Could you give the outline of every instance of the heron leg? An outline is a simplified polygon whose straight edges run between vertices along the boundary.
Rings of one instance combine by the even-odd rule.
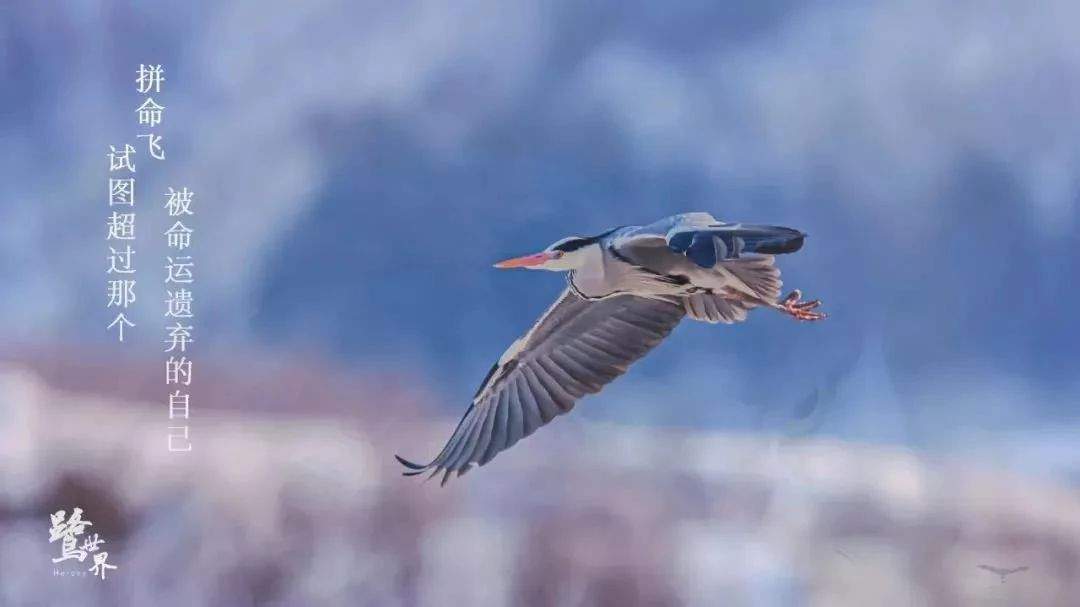
[[[763,298],[732,289],[727,289],[725,297],[741,301],[756,306],[768,307],[786,314],[800,321],[814,321],[821,320],[827,317],[825,313],[813,311],[822,304],[819,300],[801,301],[801,291],[796,289],[779,301],[769,301]]]
[[[778,302],[770,303],[770,307],[787,314],[800,321],[815,321],[824,319],[828,316],[820,311],[819,313],[813,310],[821,305],[821,300],[801,301],[802,294],[800,290],[795,289]]]

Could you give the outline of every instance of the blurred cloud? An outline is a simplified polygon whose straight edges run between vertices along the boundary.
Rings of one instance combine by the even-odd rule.
[[[1059,237],[1075,220],[1080,153],[1075,145],[1080,129],[1075,118],[1080,95],[1080,51],[1070,25],[1080,14],[1074,3],[995,5],[994,10],[975,10],[975,4],[922,0],[906,4],[826,2],[793,11],[769,34],[734,48],[717,39],[714,49],[681,55],[633,47],[618,41],[601,46],[578,74],[587,101],[613,116],[635,143],[635,150],[649,162],[700,163],[718,182],[779,183],[800,192],[824,178],[830,179],[857,211],[894,225],[923,230],[934,223],[943,204],[941,186],[960,156],[975,154],[1009,167],[1023,186],[1035,221],[1044,236]]]
[[[138,266],[148,286],[159,282],[165,250],[157,197],[168,185],[187,184],[197,191],[200,310],[206,345],[229,343],[313,348],[381,369],[406,369],[464,395],[486,367],[555,295],[557,279],[490,272],[490,260],[575,234],[691,209],[708,209],[724,219],[787,222],[811,233],[806,250],[783,261],[786,282],[823,298],[833,315],[826,329],[801,330],[757,316],[744,327],[680,329],[681,347],[663,348],[625,379],[627,393],[701,369],[683,388],[699,412],[751,401],[781,367],[785,375],[770,399],[795,403],[847,369],[876,330],[890,378],[905,390],[947,368],[1029,382],[1068,395],[1080,364],[1073,301],[1080,169],[1080,50],[1069,27],[1080,11],[1070,3],[982,5],[921,0],[908,4],[825,2],[796,7],[780,1],[739,9],[684,2],[661,13],[647,4],[501,3],[351,3],[327,0],[298,6],[241,1],[127,9],[109,4],[13,6],[3,15],[0,109],[0,147],[8,161],[1,181],[0,261],[12,293],[0,303],[0,328],[13,341],[104,339],[96,323],[103,265],[103,149],[135,136],[133,70],[140,61],[161,61],[167,66],[165,138],[170,158],[139,173],[143,204]],[[145,327],[157,324],[154,287],[141,292]]]

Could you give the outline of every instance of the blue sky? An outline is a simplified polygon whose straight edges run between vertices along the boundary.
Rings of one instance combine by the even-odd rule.
[[[182,183],[199,192],[200,305],[205,347],[314,348],[362,369],[409,370],[447,394],[448,412],[459,409],[492,360],[549,304],[561,287],[560,277],[493,271],[492,261],[540,248],[561,237],[698,209],[728,220],[791,225],[811,234],[803,251],[781,261],[786,285],[823,299],[832,319],[807,327],[760,311],[739,327],[686,326],[585,415],[654,423],[781,427],[808,397],[828,411],[823,428],[851,438],[919,442],[950,439],[939,423],[997,429],[1074,423],[1080,364],[1077,269],[1080,138],[1080,46],[1073,32],[1080,8],[1069,2],[988,6],[928,0],[910,3],[764,2],[738,8],[687,1],[662,10],[649,3],[359,3],[329,0],[298,5],[246,1],[178,6],[17,3],[0,15],[0,154],[0,267],[8,278],[0,325],[13,342],[102,341],[94,297],[102,285],[104,152],[108,144],[135,139],[133,69],[144,60],[166,64],[166,163],[144,171],[146,193]],[[161,242],[145,240],[146,281],[155,282]],[[167,228],[148,193],[145,229],[151,234]],[[656,408],[656,394],[675,394],[681,408]],[[912,431],[899,432],[891,420],[913,416]]]

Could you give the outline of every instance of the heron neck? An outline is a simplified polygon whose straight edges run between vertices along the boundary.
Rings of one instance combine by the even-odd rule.
[[[568,282],[578,295],[588,299],[599,298],[610,294],[612,289],[608,282],[605,270],[605,260],[602,248],[598,245],[590,245],[581,251],[582,263],[568,273]]]

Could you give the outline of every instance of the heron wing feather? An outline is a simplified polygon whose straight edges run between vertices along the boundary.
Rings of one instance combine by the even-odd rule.
[[[684,307],[674,302],[621,295],[597,301],[586,301],[567,289],[530,330],[503,355],[482,384],[471,404],[439,454],[427,465],[419,465],[398,457],[410,475],[431,471],[432,476],[442,471],[444,484],[452,471],[461,475],[475,465],[484,465],[500,453],[560,415],[568,413],[582,396],[598,392],[664,339],[685,315]]]

